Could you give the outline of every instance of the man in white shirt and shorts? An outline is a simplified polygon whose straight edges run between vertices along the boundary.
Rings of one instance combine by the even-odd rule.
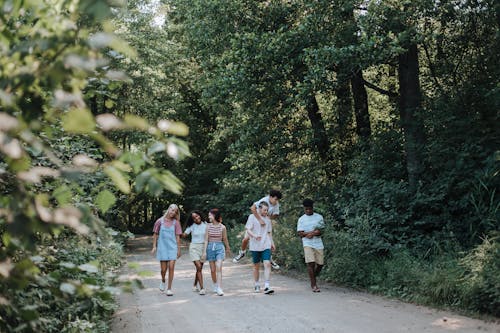
[[[262,225],[264,224],[257,211],[258,207],[261,202],[266,202],[269,208],[268,212],[268,216],[272,221],[276,220],[279,216],[280,212],[279,207],[279,202],[282,197],[282,193],[278,190],[270,190],[269,195],[262,198],[254,203],[253,204],[250,209],[253,214]],[[249,241],[249,237],[246,231],[244,237],[242,241],[241,248],[238,255],[232,259],[235,264],[238,262],[245,256]],[[280,268],[278,264],[274,262],[271,257],[271,260],[270,260],[272,268],[276,269]]]
[[[263,225],[253,214],[249,215],[246,225],[246,231],[250,238],[250,249],[254,266],[253,275],[255,283],[254,286],[254,291],[258,293],[261,289],[259,280],[260,274],[260,266],[262,261],[264,268],[264,294],[271,294],[275,292],[270,286],[270,281],[271,265],[270,261],[271,257],[271,251],[274,250],[274,245],[272,237],[272,224],[267,215],[268,211],[268,204],[264,201],[259,204],[257,212],[264,223]]]
[[[312,291],[318,293],[320,290],[317,285],[316,278],[319,275],[324,264],[324,247],[321,236],[324,225],[323,216],[314,212],[313,206],[314,202],[310,199],[305,199],[303,202],[304,210],[305,214],[298,219],[297,228],[297,233],[302,239],[305,261],[307,265],[308,274],[310,279]]]

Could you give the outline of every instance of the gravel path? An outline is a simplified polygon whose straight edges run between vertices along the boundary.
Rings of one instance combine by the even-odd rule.
[[[112,324],[112,332],[120,333],[161,332],[205,333],[218,332],[254,332],[258,333],[271,332],[301,333],[305,332],[358,333],[374,332],[381,333],[412,332],[416,333],[461,332],[465,333],[484,332],[500,333],[500,324],[481,321],[446,312],[387,299],[381,297],[337,287],[320,285],[321,293],[311,293],[307,280],[300,280],[273,273],[271,277],[271,284],[275,290],[275,295],[254,294],[253,289],[252,268],[249,260],[245,258],[241,264],[234,264],[227,258],[223,266],[223,282],[224,296],[218,296],[210,292],[211,283],[208,263],[204,268],[204,280],[207,287],[207,295],[201,296],[191,290],[194,277],[194,265],[190,261],[187,248],[183,248],[181,258],[177,261],[173,286],[174,296],[168,297],[158,289],[160,279],[159,264],[150,253],[152,239],[147,236],[139,236],[130,242],[126,253],[128,264],[137,263],[142,271],[151,273],[146,276],[139,274],[127,265],[123,271],[122,279],[127,280],[136,278],[141,280],[145,288],[131,293],[123,293],[117,297],[121,307],[116,311]]]

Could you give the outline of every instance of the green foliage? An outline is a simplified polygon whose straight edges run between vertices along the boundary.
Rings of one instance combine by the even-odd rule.
[[[116,242],[110,235],[115,232],[109,229],[102,236],[83,238],[65,232],[55,238],[47,237],[37,246],[37,255],[32,257],[33,267],[28,260],[24,260],[10,273],[19,279],[11,279],[6,284],[2,284],[1,292],[4,298],[9,300],[8,306],[3,306],[0,312],[1,323],[0,328],[5,331],[40,332],[108,332],[108,320],[116,307],[113,296],[119,289],[115,285],[116,272],[121,267],[122,249],[122,244]],[[36,270],[38,274],[30,279],[20,278],[23,274],[20,268]]]
[[[0,9],[0,190],[0,272],[1,330],[26,332],[37,331],[107,331],[106,323],[114,307],[110,291],[105,289],[111,281],[103,272],[118,266],[121,253],[118,246],[99,245],[99,239],[104,239],[104,223],[98,213],[110,212],[118,197],[138,192],[157,197],[166,191],[180,192],[182,184],[163,164],[165,160],[179,160],[189,155],[188,146],[177,137],[188,134],[187,127],[179,122],[166,120],[166,115],[150,119],[124,109],[114,113],[112,97],[130,81],[129,77],[114,64],[115,58],[135,59],[137,53],[114,32],[111,15],[121,11],[116,2],[98,1],[57,1],[7,1]],[[136,146],[121,145],[120,138],[132,132],[142,139]],[[147,170],[152,176],[147,187],[137,184],[137,177]],[[99,104],[96,96],[105,96],[106,100]]]
[[[281,219],[278,223],[273,223],[273,238],[276,248],[276,252],[273,254],[274,260],[278,262],[282,268],[290,271],[295,270],[300,271],[304,271],[305,267],[303,257],[303,251],[301,239],[297,236],[296,227],[296,221],[289,219]]]
[[[498,165],[498,109],[499,103],[497,53],[499,42],[497,5],[492,1],[443,1],[438,6],[432,1],[382,1],[366,3],[358,1],[305,1],[288,2],[210,1],[177,1],[167,14],[165,29],[177,43],[186,47],[184,56],[196,65],[197,71],[185,77],[195,87],[197,111],[211,119],[209,132],[204,133],[199,145],[194,141],[195,160],[188,163],[203,165],[203,172],[197,170],[192,174],[207,176],[210,186],[205,188],[196,178],[182,199],[191,207],[207,208],[217,206],[225,210],[225,222],[239,227],[248,213],[248,206],[271,188],[280,188],[284,194],[280,220],[275,229],[276,257],[285,268],[303,270],[302,252],[294,231],[296,220],[302,213],[300,203],[304,197],[312,197],[329,224],[324,235],[328,260],[324,271],[325,279],[411,300],[491,312],[491,307],[481,307],[479,299],[472,305],[463,299],[474,287],[460,283],[466,271],[459,263],[462,257],[470,255],[486,235],[499,230]],[[414,120],[423,130],[425,139],[420,147],[423,172],[417,183],[409,183],[409,137],[400,115],[400,59],[413,45],[417,46],[418,82],[410,82],[421,88],[415,96],[422,102]],[[359,69],[364,76],[372,135],[366,140],[355,133],[357,121],[352,107],[354,100],[351,78]],[[321,157],[307,99],[312,96],[316,99],[328,142],[328,158]],[[489,305],[494,294],[489,284],[483,283],[479,298]],[[500,273],[494,266],[492,272]]]
[[[463,290],[462,301],[468,308],[479,311],[494,314],[492,315],[500,317],[500,277],[498,273],[500,270],[500,238],[497,232],[492,237],[484,238],[483,242],[475,248],[463,258],[460,261],[460,267],[464,270],[464,274],[460,282],[461,289]]]

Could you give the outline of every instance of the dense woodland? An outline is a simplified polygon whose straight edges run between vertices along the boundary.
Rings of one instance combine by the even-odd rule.
[[[180,205],[183,220],[192,209],[220,208],[235,250],[251,204],[275,187],[283,193],[280,218],[274,232],[277,249],[275,257],[285,271],[303,271],[302,248],[295,232],[297,218],[302,214],[301,200],[310,196],[327,223],[323,235],[328,259],[321,278],[332,282],[414,302],[485,315],[500,316],[500,125],[499,119],[500,101],[500,2],[492,0],[383,0],[379,1],[331,0],[163,0],[159,1],[53,0],[34,1],[4,0],[0,12],[0,331],[39,332],[106,332],[114,309],[113,293],[117,292],[117,272],[121,264],[123,239],[131,233],[150,233],[154,222],[172,202]]]

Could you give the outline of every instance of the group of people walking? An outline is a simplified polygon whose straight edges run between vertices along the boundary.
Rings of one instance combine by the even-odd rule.
[[[160,262],[161,281],[159,288],[162,292],[166,291],[166,296],[173,296],[172,285],[176,260],[180,257],[180,238],[191,235],[191,242],[189,246],[189,256],[196,269],[192,290],[202,295],[206,294],[202,271],[205,260],[209,262],[212,282],[212,291],[219,296],[223,296],[222,281],[222,265],[226,255],[231,257],[231,251],[228,240],[226,227],[222,223],[221,212],[216,208],[210,209],[207,223],[202,212],[195,210],[188,215],[186,230],[182,232],[179,207],[172,203],[163,216],[155,222],[153,230],[153,245],[152,252]],[[280,268],[273,260],[270,253],[275,250],[272,232],[273,228],[272,220],[276,220],[279,215],[279,200],[283,197],[279,190],[271,190],[268,195],[253,203],[250,209],[252,213],[248,217],[245,227],[245,233],[238,255],[233,258],[233,262],[238,263],[245,255],[248,246],[252,256],[254,285],[254,290],[257,294],[262,291],[266,294],[273,294],[274,290],[270,285],[271,267]],[[324,226],[323,217],[313,211],[313,201],[306,198],[303,202],[304,210],[304,215],[299,218],[297,225],[298,236],[302,238],[305,261],[307,266],[313,292],[320,292],[316,280],[324,264],[323,245],[321,234]],[[260,268],[262,263],[264,268],[264,283],[261,290],[260,275]]]

